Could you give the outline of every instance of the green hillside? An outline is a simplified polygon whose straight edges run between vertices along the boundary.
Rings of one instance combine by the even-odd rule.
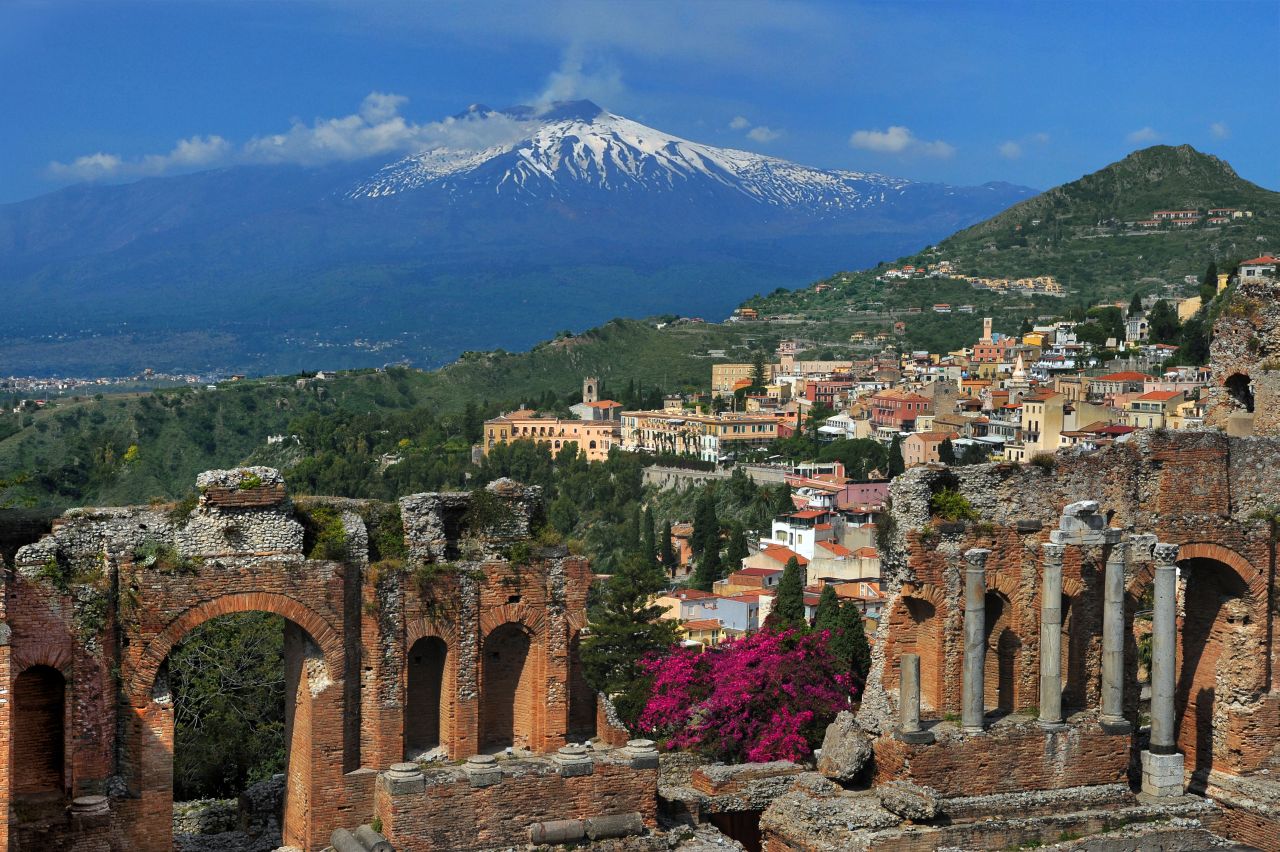
[[[401,440],[431,459],[455,454],[457,463],[433,468],[405,485],[440,484],[460,475],[477,420],[524,403],[561,409],[579,394],[583,375],[599,376],[605,393],[637,399],[667,390],[706,388],[714,361],[706,351],[724,349],[731,358],[745,359],[744,347],[768,331],[760,326],[678,324],[659,329],[656,322],[616,320],[578,336],[564,335],[524,353],[467,353],[455,363],[432,373],[402,368],[340,373],[320,381],[296,375],[221,383],[216,390],[181,388],[145,393],[54,399],[46,409],[13,413],[11,403],[0,414],[0,505],[115,505],[178,498],[188,491],[201,470],[235,465],[250,459],[287,466],[320,449],[375,460],[380,452],[402,449]],[[308,445],[300,448],[292,441],[268,446],[267,436],[301,434]],[[312,472],[318,490],[332,479]],[[349,445],[334,446],[333,435],[342,433]]]
[[[1210,260],[1222,268],[1280,246],[1280,194],[1241,179],[1227,162],[1185,146],[1157,146],[1141,150],[1098,171],[1029,199],[986,221],[959,232],[913,260],[949,259],[965,275],[1011,278],[1052,275],[1075,296],[1087,299],[1127,296],[1140,286],[1182,285],[1185,275],[1201,276]],[[1202,214],[1213,208],[1234,208],[1254,214],[1225,223],[1149,229],[1127,224],[1151,219],[1155,210],[1199,210]]]

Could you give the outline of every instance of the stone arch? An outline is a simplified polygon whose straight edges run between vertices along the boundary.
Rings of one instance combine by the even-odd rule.
[[[888,614],[890,627],[883,681],[886,689],[896,689],[899,682],[899,661],[902,654],[914,653],[920,656],[921,698],[922,710],[942,711],[943,707],[944,667],[945,663],[942,613],[945,609],[945,600],[942,590],[931,584],[906,584]]]
[[[1022,651],[1022,638],[1015,629],[1015,609],[1009,596],[997,587],[987,589],[985,597],[985,639],[987,646],[984,670],[984,707],[1007,713],[1016,709],[1019,700],[1018,679],[1019,664]]]
[[[1248,413],[1253,413],[1255,401],[1251,380],[1248,374],[1236,372],[1226,378],[1223,383],[1224,388],[1231,399]]]
[[[287,761],[282,826],[283,844],[304,849],[322,848],[332,828],[322,803],[341,785],[346,740],[343,720],[345,716],[344,649],[338,633],[318,613],[293,598],[276,593],[248,592],[225,595],[193,605],[174,619],[142,650],[127,691],[131,718],[126,726],[127,754],[123,762],[130,793],[138,798],[143,814],[171,814],[173,799],[174,702],[161,671],[174,647],[195,628],[217,617],[248,612],[265,612],[285,619],[285,737]],[[130,848],[148,852],[173,849],[172,820],[168,818],[138,820],[130,825]]]
[[[13,773],[14,793],[20,796],[64,795],[66,789],[67,742],[66,735],[68,718],[67,679],[57,667],[39,663],[24,668],[14,680],[12,690],[12,762],[17,771]]]
[[[485,633],[482,648],[481,676],[480,741],[481,748],[510,746],[528,748],[535,741],[536,668],[534,634],[526,625],[518,621],[508,621]]]
[[[1194,784],[1202,784],[1214,769],[1235,774],[1258,767],[1249,764],[1248,749],[1231,748],[1232,726],[1242,721],[1227,708],[1266,690],[1266,662],[1256,649],[1264,644],[1264,618],[1260,618],[1259,602],[1266,600],[1264,576],[1236,552],[1211,542],[1184,544],[1179,551],[1182,597],[1174,702],[1179,748],[1184,753]]]
[[[149,701],[160,668],[176,644],[194,628],[216,617],[234,613],[257,611],[279,615],[301,628],[322,651],[326,664],[334,677],[344,673],[344,649],[341,637],[320,615],[294,598],[270,592],[246,592],[225,595],[200,603],[188,609],[168,624],[145,648],[135,670],[128,693],[137,707]]]

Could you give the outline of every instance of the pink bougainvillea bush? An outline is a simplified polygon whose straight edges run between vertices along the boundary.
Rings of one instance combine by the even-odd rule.
[[[762,631],[700,653],[698,648],[676,648],[664,656],[647,658],[641,666],[653,685],[638,724],[643,731],[663,740],[668,748],[694,750],[728,762],[740,761],[801,760],[809,756],[838,712],[848,708],[856,687],[827,647],[828,631],[802,634],[792,629],[780,632]]]

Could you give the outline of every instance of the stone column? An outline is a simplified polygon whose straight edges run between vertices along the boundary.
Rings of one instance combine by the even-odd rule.
[[[1131,729],[1123,714],[1123,700],[1125,673],[1124,652],[1125,634],[1124,592],[1127,543],[1120,541],[1113,543],[1106,563],[1104,580],[1101,709],[1100,724],[1109,733],[1129,733]]]
[[[1042,727],[1056,727],[1063,723],[1062,704],[1061,644],[1062,640],[1062,580],[1063,560],[1066,548],[1063,544],[1043,544],[1043,566],[1041,599],[1039,722]]]
[[[985,627],[985,562],[991,550],[974,548],[966,552],[964,628],[965,632],[962,707],[962,725],[965,733],[981,733],[984,729],[984,687],[986,642]]]
[[[1176,590],[1178,545],[1158,544],[1153,548],[1156,565],[1154,588],[1151,682],[1151,728],[1149,749],[1141,754],[1143,771],[1142,792],[1153,797],[1177,797],[1183,794],[1184,756],[1177,752],[1174,705],[1176,653]]]
[[[896,735],[899,740],[910,743],[926,743],[934,741],[932,732],[922,730],[920,724],[920,657],[916,654],[901,654],[899,661],[899,706],[900,724]]]

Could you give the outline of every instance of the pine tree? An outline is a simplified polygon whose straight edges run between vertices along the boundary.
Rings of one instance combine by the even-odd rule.
[[[642,553],[647,563],[653,563],[658,558],[652,507],[646,506],[643,517],[642,526]]]
[[[804,572],[799,565],[797,558],[793,556],[786,563],[782,577],[778,585],[770,617],[777,630],[793,628],[804,629],[807,625],[804,607]]]
[[[748,557],[749,553],[745,531],[740,524],[734,523],[730,535],[727,549],[724,558],[724,564],[728,571],[736,571],[742,567],[742,561]]]
[[[661,618],[663,608],[651,604],[651,598],[665,587],[666,579],[656,563],[646,563],[637,553],[623,559],[604,585],[600,610],[592,622],[590,636],[583,641],[581,656],[585,679],[592,689],[614,697],[614,703],[625,722],[632,723],[638,717],[646,698],[644,680],[637,664],[646,654],[664,652],[676,641],[675,621]]]
[[[751,384],[753,388],[764,388],[766,383],[765,366],[765,357],[763,349],[758,349],[753,353],[752,362]]]
[[[900,434],[895,434],[890,445],[889,451],[888,468],[888,477],[891,479],[905,472],[905,463],[902,453],[902,440]]]
[[[834,632],[840,628],[840,602],[833,585],[825,585],[819,597],[819,601],[815,612],[814,629],[818,631],[831,631],[834,637]]]
[[[957,461],[953,445],[950,438],[945,438],[939,446],[939,460],[943,463],[949,465],[954,465]]]
[[[668,519],[664,524],[661,541],[659,543],[661,563],[666,571],[668,576],[674,576],[677,567],[677,561],[672,542],[672,535],[671,524]]]

